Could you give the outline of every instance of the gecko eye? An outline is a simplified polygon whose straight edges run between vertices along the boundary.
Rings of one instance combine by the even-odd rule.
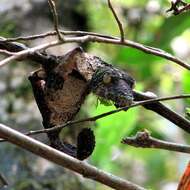
[[[105,84],[109,84],[111,82],[112,78],[110,74],[106,73],[105,75],[104,73],[103,80],[104,85]]]

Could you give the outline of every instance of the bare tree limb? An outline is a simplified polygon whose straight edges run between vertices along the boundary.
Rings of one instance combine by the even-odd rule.
[[[133,137],[128,137],[122,140],[121,142],[124,144],[125,144],[136,147],[145,148],[149,148],[162,149],[166,150],[179,152],[186,153],[190,154],[190,146],[181,144],[173,143],[161,140],[160,140],[156,138],[151,137],[149,132],[147,131],[142,131],[144,132],[139,132]]]
[[[144,52],[148,54],[151,54],[171,61],[176,63],[181,66],[189,70],[190,70],[190,65],[186,63],[182,60],[160,49],[144,45],[133,41],[128,40],[124,40],[122,43],[121,40],[119,38],[103,37],[92,35],[83,35],[85,36],[74,37],[70,37],[64,38],[64,43],[76,43],[95,42],[108,44],[112,44],[126,46],[137,49]],[[50,42],[55,45],[51,45],[46,47],[44,44],[45,47],[40,49],[43,49],[61,44],[63,43],[56,41],[52,41],[54,42]],[[3,38],[0,42],[1,44],[6,41]],[[39,48],[38,51],[40,50]],[[1,61],[0,63],[1,65]]]
[[[182,12],[189,11],[190,9],[190,4],[187,4],[187,5],[180,9],[179,9],[177,14],[184,13]]]
[[[69,121],[69,122],[59,126],[54,127],[47,129],[46,128],[46,132],[54,131],[55,130],[59,130],[69,125],[82,123],[83,122],[93,122],[104,117],[117,113],[122,111],[126,111],[131,108],[144,105],[149,105],[147,104],[154,103],[160,101],[165,101],[174,99],[185,98],[190,98],[190,95],[181,95],[177,96],[173,96],[161,98],[156,98],[142,101],[136,102],[129,106],[127,106],[114,110],[100,114],[96,116],[79,120],[73,121]],[[186,127],[182,127],[178,126],[187,132],[190,133],[190,123],[187,119],[188,123],[188,125],[186,125]],[[39,131],[40,133],[45,130],[41,130]],[[35,133],[37,132],[36,130]]]
[[[54,22],[54,27],[56,32],[58,36],[58,38],[60,41],[64,41],[64,39],[59,30],[59,28],[58,24],[59,26],[58,22],[59,24],[58,20],[58,16],[56,8],[55,1],[53,0],[48,0],[49,5],[53,16]]]
[[[6,39],[2,37],[0,37],[0,48],[2,51],[5,50],[9,52],[13,52],[14,53],[29,49],[28,47],[21,43],[15,42],[6,42]],[[26,58],[27,58],[38,63],[42,65],[49,64],[49,63],[56,64],[57,62],[56,57],[52,55],[44,55],[38,52],[30,52]],[[19,60],[21,60],[20,58]]]
[[[60,35],[65,32],[60,33],[58,25],[58,17],[54,0],[48,0],[50,5],[54,20],[54,26],[55,30],[54,34],[50,33],[43,34],[45,37],[49,35],[57,35],[59,40],[31,48],[24,48],[19,50],[18,52],[14,51],[12,52],[7,49],[0,49],[0,53],[11,56],[0,62],[0,67],[1,67],[15,60],[20,60],[28,58],[32,56],[36,56],[36,59],[41,58],[43,59],[43,55],[37,52],[63,43],[68,43],[79,42],[77,43],[94,42],[112,44],[126,46],[137,49],[146,53],[158,56],[174,62],[183,67],[190,70],[190,65],[168,53],[162,50],[124,39],[124,31],[121,23],[115,11],[114,10],[110,0],[108,0],[108,4],[117,22],[120,32],[120,38],[116,38],[100,34],[84,32],[83,34],[79,34],[79,32],[74,34],[68,34],[71,35],[80,35],[82,36],[67,37]],[[143,189],[143,188],[124,180],[117,178],[84,163],[74,159],[39,142],[27,137],[20,133],[15,131],[4,125],[0,124],[0,137],[13,143],[36,154],[52,161],[67,168],[77,172],[81,174],[85,177],[98,181],[113,188],[118,189]],[[61,129],[68,125],[89,121],[95,121],[103,117],[122,111],[127,111],[127,109],[141,105],[148,109],[155,111],[161,115],[164,115],[163,110],[165,109],[159,101],[163,101],[173,99],[190,97],[190,95],[181,95],[177,96],[162,98],[153,98],[135,103],[130,106],[128,106],[89,118],[75,121],[71,121],[61,125],[48,129],[30,132],[27,134],[29,135],[53,131]],[[163,144],[167,142],[160,141],[156,141],[148,135],[144,133],[144,136],[140,136],[142,141],[144,140],[145,145],[151,142],[155,144],[150,146],[154,146],[155,148],[164,147],[168,150],[172,150],[177,151],[180,147],[181,152],[189,151],[189,147],[187,147],[173,143],[167,144]],[[175,122],[178,123],[182,120],[184,121],[183,125],[178,125],[187,132],[190,133],[190,122],[184,120],[184,118],[180,116],[176,113],[169,110],[172,112],[167,112],[164,117],[169,118],[168,113],[172,113],[174,116],[178,116]],[[190,7],[184,5],[183,9],[178,9],[178,14],[186,10],[190,10]],[[36,36],[31,36],[30,39],[39,38],[43,35],[34,35]],[[155,110],[154,106],[158,106],[160,108],[157,110]],[[0,41],[0,47],[2,42],[4,41]],[[176,9],[173,9],[175,14]],[[30,37],[24,37],[27,39]],[[22,37],[19,39],[24,39]],[[5,39],[4,42],[7,42]],[[161,108],[161,112],[159,109]]]
[[[171,1],[171,8],[166,11],[167,12],[171,12],[172,11],[174,15],[177,15],[189,10],[190,10],[190,4],[188,4],[185,2],[181,0],[177,0],[175,1]],[[183,6],[180,6],[181,5]]]
[[[0,188],[3,188],[8,186],[8,182],[4,175],[1,173],[0,174]]]
[[[0,137],[5,139],[14,144],[35,154],[55,163],[68,169],[76,172],[80,174],[85,177],[101,183],[117,190],[145,190],[144,188],[125,180],[100,170],[86,163],[73,158],[42,143],[29,137],[22,134],[14,130],[9,127],[2,124],[0,124]]]
[[[182,128],[186,130],[189,130],[185,128],[189,128],[189,121],[175,112],[174,112],[159,102],[155,103],[150,103],[143,106],[147,109],[149,109],[159,114],[165,118],[169,120],[181,128]],[[57,62],[57,58],[51,55],[44,55],[37,52],[30,52],[27,57],[28,58],[39,63],[43,65],[47,65],[51,64],[55,65]],[[0,44],[0,49],[5,50],[7,50],[11,52],[18,52],[23,50],[27,50],[28,48],[22,44],[15,42],[6,42],[4,38],[2,39],[1,37]],[[144,93],[142,93],[134,91],[134,93],[135,101],[139,101],[143,100],[152,99],[152,98],[148,96]]]
[[[43,38],[45,38],[49,36],[53,36],[57,34],[56,31],[50,31],[45,33],[33,35],[28,36],[24,36],[12,38],[7,38],[3,40],[6,42],[24,41],[23,40],[25,41],[38,39]],[[110,39],[117,39],[116,37],[108,36],[110,35],[101,34],[93,32],[81,31],[71,31],[59,30],[61,34],[69,36],[87,36],[85,35],[93,36],[102,37]]]
[[[185,131],[189,133],[190,133],[190,121],[177,113],[166,106],[160,102],[156,102],[152,103],[143,105],[144,108],[155,112],[156,113],[160,115],[166,119],[167,119]],[[151,97],[148,93],[144,93],[135,91],[133,91],[133,94],[135,98],[135,101],[138,101],[154,99],[156,97]]]
[[[112,11],[112,15],[113,14],[116,21],[118,25],[120,32],[121,41],[123,42],[125,40],[123,27],[121,22],[116,13],[111,3],[111,0],[108,0],[108,5],[111,11]]]
[[[131,108],[138,107],[136,106],[149,105],[154,103],[159,103],[159,101],[164,101],[177,99],[186,98],[190,98],[190,94],[186,94],[188,95],[169,96],[171,97],[155,98],[149,99],[142,101],[136,102],[129,106],[124,107],[114,110],[100,114],[96,116],[83,119],[75,120],[67,122],[62,125],[58,125],[51,128],[39,130],[34,131],[30,131],[30,132],[24,134],[30,136],[38,134],[51,132],[56,131],[58,131],[68,126],[85,122],[93,122],[100,119],[105,117],[122,111],[126,111]],[[187,132],[190,133],[190,123],[187,119],[185,127],[183,126],[181,127],[180,125],[178,126]],[[171,117],[176,117],[177,114],[178,118],[180,116],[176,113],[176,115],[171,115]],[[0,142],[5,142],[6,140],[1,139]]]
[[[15,53],[11,56],[2,60],[1,62],[0,60],[0,67],[2,67],[7,64],[11,62],[19,59],[20,60],[26,59],[30,54],[34,54],[34,52],[45,49],[51,47],[58,45],[60,42],[58,41],[54,41],[49,43],[44,44],[31,48],[25,49],[16,53]]]
[[[9,56],[15,55],[16,53],[5,50],[0,49],[0,54],[6,55]]]

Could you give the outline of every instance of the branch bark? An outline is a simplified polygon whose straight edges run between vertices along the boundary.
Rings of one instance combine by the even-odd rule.
[[[1,173],[0,174],[0,188],[3,188],[8,186],[8,182],[4,175]]]
[[[51,47],[61,44],[60,43],[59,41],[54,41],[49,43],[48,43],[37,46],[32,48],[28,48],[20,51],[9,57],[4,59],[1,61],[0,62],[0,67],[2,67],[7,64],[13,61],[27,59],[32,53],[34,56],[35,52]]]
[[[136,147],[145,148],[163,149],[166,150],[179,152],[186,153],[190,154],[190,146],[181,144],[173,143],[161,140],[160,140],[156,138],[151,137],[149,132],[147,131],[142,131],[144,132],[139,132],[133,137],[128,137],[122,140],[122,143],[125,144]]]
[[[162,101],[171,100],[185,98],[190,98],[190,95],[183,95],[175,96],[160,98],[154,98],[154,99],[147,95],[146,94],[148,93],[142,93],[135,91],[132,92],[136,93],[135,98],[140,98],[137,96],[142,96],[141,99],[144,98],[144,101],[137,102],[129,106],[128,106],[100,114],[93,117],[86,118],[82,119],[65,122],[64,124],[55,126],[50,128],[40,130],[32,131],[25,133],[25,135],[30,136],[43,133],[48,133],[58,131],[68,126],[70,126],[85,122],[93,122],[100,119],[122,111],[126,111],[131,108],[137,107],[138,106],[142,106],[146,108],[147,109],[151,109],[155,112],[161,115],[175,124],[186,131],[186,132],[190,133],[190,123],[189,121],[173,111],[166,107],[161,103],[158,101]],[[0,138],[0,142],[4,142],[7,140],[1,139]]]
[[[174,2],[175,1],[171,1],[171,8],[166,11],[167,12],[171,12],[172,11],[174,15],[177,15],[182,13],[186,11],[189,11],[190,9],[190,2],[189,4],[181,0],[177,0]],[[183,6],[180,6],[181,5]]]
[[[82,43],[89,42],[93,43],[96,42],[101,43],[118,45],[131,47],[132,48],[137,49],[145,53],[154,55],[160,57],[165,58],[163,59],[169,60],[189,70],[190,70],[190,65],[186,63],[182,60],[168,53],[161,49],[148,46],[129,40],[127,40],[121,41],[121,39],[100,34],[83,32],[79,31],[77,32],[72,32],[69,34],[77,35],[78,35],[78,33],[83,36],[69,37],[63,39],[65,40],[61,42],[64,43]],[[50,32],[51,33],[41,34],[43,35],[38,35],[35,37],[39,37],[56,34]],[[5,42],[7,42],[6,39],[2,39],[4,40],[0,40],[0,44],[2,44]],[[59,43],[54,41],[53,43],[56,45],[62,44],[61,43],[60,41]],[[27,37],[23,38],[20,38],[21,39],[27,39]],[[29,39],[33,39],[30,35]],[[10,42],[10,40],[12,41],[14,39],[9,39]],[[70,33],[65,32],[63,32],[68,34]],[[15,38],[18,40],[19,38]],[[51,47],[53,46],[48,46]],[[49,47],[44,47],[47,48]]]
[[[37,62],[45,67],[45,65],[56,65],[58,60],[57,59],[55,56],[51,55],[44,55],[38,52],[28,51],[25,51],[26,50],[27,50],[27,47],[22,44],[15,42],[9,42],[4,39],[1,38],[0,43],[0,49],[5,50],[12,52],[22,52],[24,51],[25,57],[27,53],[27,58]],[[190,122],[186,119],[170,109],[166,107],[166,106],[159,102],[155,102],[157,103],[151,103],[144,105],[145,108],[153,111],[164,117],[183,129],[189,132],[190,130]],[[134,90],[134,95],[135,101],[141,101],[149,99],[153,99],[152,98],[148,96],[146,95],[148,94],[135,91]],[[23,53],[16,58],[19,58],[23,56]],[[73,32],[69,33],[72,34],[72,33]],[[100,37],[103,38],[105,37]]]
[[[123,179],[117,177],[98,169],[84,162],[82,162],[67,155],[48,146],[40,142],[22,134],[14,130],[9,127],[2,124],[0,124],[0,137],[5,139],[14,144],[35,154],[55,163],[68,169],[76,172],[87,178],[94,180],[108,186],[117,190],[145,190],[144,188],[134,184],[133,183]]]
[[[118,25],[120,33],[121,41],[123,42],[125,38],[124,36],[124,32],[122,24],[115,11],[111,3],[111,0],[108,0],[108,6],[112,12],[113,15]]]
[[[64,40],[62,35],[61,34],[59,30],[59,25],[58,27],[59,23],[58,20],[58,16],[56,8],[55,1],[53,0],[48,0],[48,1],[50,8],[51,11],[53,16],[54,22],[54,27],[57,34],[59,40],[62,41]]]
[[[190,133],[190,121],[177,113],[170,109],[166,106],[160,102],[151,102],[153,103],[145,104],[143,106],[144,108],[155,112],[156,113],[167,119],[185,131],[189,133]],[[133,91],[134,93],[135,101],[139,101],[148,100],[154,99],[156,97],[152,97],[147,94],[149,93],[145,93],[134,91]]]

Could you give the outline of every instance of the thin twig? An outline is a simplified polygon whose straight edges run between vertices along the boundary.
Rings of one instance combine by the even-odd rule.
[[[111,11],[112,11],[112,15],[113,14],[116,21],[118,25],[120,32],[121,42],[123,42],[125,38],[124,37],[124,32],[122,24],[120,20],[119,19],[119,18],[116,13],[111,3],[111,0],[108,0],[108,5]]]
[[[190,94],[185,94],[187,95],[169,96],[170,97],[157,98],[141,101],[131,104],[133,105],[123,107],[118,109],[107,112],[97,115],[93,117],[86,118],[72,121],[67,122],[62,125],[58,125],[54,127],[46,129],[39,130],[33,131],[31,131],[27,133],[24,134],[29,136],[44,133],[46,133],[58,130],[58,131],[68,126],[85,122],[93,122],[102,118],[122,111],[126,111],[131,108],[148,104],[161,101],[164,101],[178,99],[190,98]],[[190,122],[188,127],[187,125],[187,129],[183,129],[186,131],[189,133],[190,133]],[[1,139],[0,142],[5,142],[5,140]]]
[[[8,182],[4,175],[1,173],[0,174],[0,188],[7,187],[8,186]]]
[[[160,49],[144,45],[133,41],[127,40],[126,40],[122,42],[121,41],[119,38],[111,38],[96,36],[88,35],[84,35],[86,36],[74,37],[70,37],[64,38],[64,43],[80,43],[91,42],[95,42],[102,43],[119,45],[131,47],[137,49],[146,53],[149,54],[155,55],[166,59],[178,64],[179,65],[189,70],[190,70],[190,65],[186,63],[182,60]],[[62,43],[60,42],[54,41],[51,43],[55,45],[46,46],[49,47],[55,46]],[[3,43],[4,39],[0,41]],[[1,66],[1,61],[0,64]],[[12,59],[11,60],[12,62]]]
[[[179,8],[177,12],[174,13],[176,14],[180,14],[186,11],[189,11],[190,9],[190,4],[187,5],[181,8]]]
[[[17,54],[14,52],[12,52],[5,50],[0,49],[0,54],[11,56]]]
[[[55,3],[54,0],[48,0],[48,2],[50,6],[51,11],[53,16],[54,22],[54,28],[58,36],[58,38],[60,41],[64,41],[64,39],[59,30],[59,25],[58,27],[59,23],[58,20],[58,16]]]
[[[120,39],[109,39],[101,37],[91,36],[82,36],[84,37],[79,37],[71,38],[73,37],[65,39],[65,42],[69,43],[74,42],[80,43],[91,42],[105,43],[110,44],[120,45],[127,46],[140,50],[148,54],[150,54],[158,56],[166,59],[176,63],[181,66],[189,70],[190,70],[190,65],[186,63],[180,59],[160,49],[151,47],[150,46],[146,46],[142,44],[128,40],[126,40],[123,42],[120,41]]]
[[[11,62],[12,61],[19,60],[17,59],[21,60],[27,58],[28,55],[32,54],[37,51],[45,49],[51,47],[55,46],[61,43],[59,42],[61,41],[55,41],[48,43],[44,44],[31,48],[30,48],[20,51],[9,57],[4,59],[5,60],[0,61],[0,67],[2,67],[7,64]]]
[[[181,115],[167,107],[167,106],[160,102],[153,102],[155,103],[151,103],[143,105],[144,108],[148,110],[150,110],[158,114],[164,118],[168,120],[174,124],[178,127],[190,133],[190,121]],[[133,90],[134,101],[138,102],[139,101],[146,100],[154,98],[158,97],[157,96],[151,92],[146,92],[144,93]]]
[[[165,150],[180,152],[185,153],[186,153],[190,154],[190,146],[181,144],[168,142],[166,141],[160,140],[156,138],[151,137],[149,132],[147,131],[142,131],[144,132],[139,132],[133,137],[128,137],[122,140],[121,142],[124,144],[125,144],[136,147],[145,148],[166,149]]]
[[[36,62],[39,64],[43,65],[52,64],[57,64],[57,60],[56,56],[51,55],[47,55],[43,54],[38,51],[39,52],[30,52],[26,58]],[[6,39],[1,37],[0,38],[0,49],[2,50],[6,50],[10,52],[16,53],[29,49],[28,47],[21,43],[17,42],[9,42],[3,41]],[[21,59],[20,59],[16,61],[21,61]]]
[[[190,4],[188,4],[185,2],[181,0],[177,0],[174,2],[175,1],[171,1],[171,8],[166,11],[167,12],[173,11],[173,14],[176,15],[180,14],[186,11],[190,10]],[[182,5],[181,7],[179,6]]]
[[[39,34],[28,36],[24,36],[12,38],[8,38],[4,39],[5,42],[9,42],[22,41],[34,40],[36,39],[45,38],[49,36],[53,36],[57,34],[57,32],[55,31],[50,31],[45,33]],[[85,35],[93,36],[102,37],[110,39],[117,39],[116,37],[108,36],[110,35],[101,34],[93,32],[79,31],[71,31],[59,30],[60,33],[64,35],[68,35],[81,36],[87,36]]]
[[[0,137],[6,139],[13,144],[44,158],[70,170],[78,173],[85,177],[101,183],[110,187],[117,190],[145,190],[144,188],[137,185],[129,181],[120,178],[115,176],[96,168],[96,167],[92,166],[85,162],[80,161],[72,157],[71,157],[64,153],[50,147],[40,142],[22,134],[14,130],[7,126],[0,124]]]

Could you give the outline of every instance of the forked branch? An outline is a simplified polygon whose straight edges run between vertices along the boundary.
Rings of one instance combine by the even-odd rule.
[[[105,172],[90,165],[84,162],[82,162],[50,147],[40,142],[22,134],[14,130],[9,127],[2,124],[0,124],[0,138],[4,138],[13,144],[33,153],[54,163],[76,172],[87,178],[94,180],[108,186],[117,190],[145,190],[144,188],[134,184],[131,182],[120,178]]]
[[[150,46],[146,46],[142,44],[128,40],[124,40],[122,43],[121,40],[119,38],[103,37],[92,35],[83,35],[85,36],[74,37],[70,37],[64,38],[64,43],[76,43],[95,42],[109,44],[119,45],[123,46],[127,46],[132,48],[137,49],[144,52],[148,54],[151,54],[156,56],[161,57],[167,60],[169,60],[189,70],[190,70],[190,65],[186,63],[182,60],[160,49],[151,47]],[[51,43],[47,44],[42,44],[39,48],[39,45],[36,51],[37,51],[58,45],[63,43],[59,41],[52,41]],[[12,61],[17,59],[17,57],[16,55],[14,59],[12,56],[12,58],[4,60],[0,62],[0,67],[2,64],[2,66]],[[28,50],[27,53],[22,53],[21,52],[22,56],[33,53],[35,48],[35,46],[33,50],[33,48],[29,48],[32,50]],[[1,43],[3,46],[3,43],[9,43],[5,41],[7,40],[2,39],[4,40],[0,40],[0,50],[1,48]]]
[[[185,2],[182,0],[178,0],[174,1],[171,1],[171,5],[170,9],[167,10],[167,12],[171,12],[175,15],[178,15],[186,11],[189,11],[190,9],[190,2],[189,4]]]
[[[131,108],[133,108],[139,106],[147,105],[155,103],[159,103],[159,101],[164,101],[185,98],[190,98],[190,97],[189,93],[188,95],[171,96],[169,97],[159,98],[149,99],[142,101],[137,102],[132,104],[132,105],[124,107],[114,110],[97,115],[96,116],[82,119],[70,121],[67,122],[62,125],[55,126],[51,128],[39,130],[34,131],[30,131],[30,132],[24,134],[30,136],[43,133],[47,133],[55,131],[58,131],[68,126],[71,126],[75,124],[79,124],[85,122],[94,122],[100,119],[111,115],[122,111],[126,111]],[[185,128],[178,126],[187,132],[190,133],[190,123],[187,119],[186,121],[186,128],[184,127]],[[1,139],[0,142],[4,142],[7,140]],[[180,117],[177,115],[171,115],[174,117]],[[146,97],[145,94],[144,97]],[[183,122],[182,119],[181,122]]]

